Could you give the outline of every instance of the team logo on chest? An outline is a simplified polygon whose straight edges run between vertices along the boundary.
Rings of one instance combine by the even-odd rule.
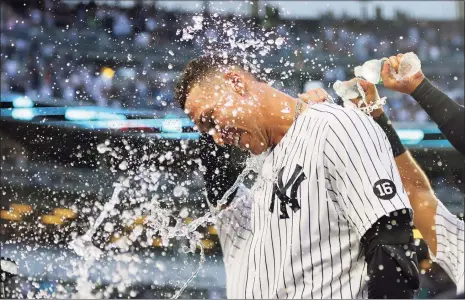
[[[280,219],[284,219],[289,218],[287,210],[286,205],[289,205],[292,211],[295,212],[299,210],[300,206],[297,199],[297,191],[301,183],[307,178],[303,171],[301,165],[296,165],[294,171],[292,175],[285,185],[283,183],[283,179],[284,167],[279,171],[278,175],[277,182],[273,184],[273,192],[270,206],[269,210],[272,214],[274,211],[275,201],[276,195],[280,201]],[[290,189],[290,197],[285,193]]]

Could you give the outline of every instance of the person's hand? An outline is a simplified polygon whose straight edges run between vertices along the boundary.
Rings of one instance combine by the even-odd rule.
[[[324,89],[320,88],[315,88],[317,89],[311,89],[302,94],[299,94],[298,97],[307,104],[312,103],[314,104],[324,102],[326,101],[329,95],[328,94]]]
[[[361,86],[365,93],[365,97],[367,104],[371,104],[375,102],[379,97],[377,89],[375,85],[367,81],[360,79],[358,79]],[[374,118],[379,117],[384,111],[382,107],[376,109],[371,112],[371,116]],[[352,101],[358,108],[358,104],[362,99],[360,96],[359,98],[351,99],[351,103]],[[365,104],[362,104],[362,108],[363,106]],[[354,80],[358,80],[356,79],[351,79]]]
[[[421,70],[415,74],[409,77],[399,80],[395,79],[391,72],[391,67],[397,72],[399,67],[401,58],[402,58],[403,54],[399,54],[396,56],[392,56],[388,58],[390,59],[384,58],[386,60],[383,65],[381,76],[383,80],[384,87],[385,87],[391,90],[397,91],[402,93],[409,94],[413,93],[418,86],[423,80],[425,76],[424,75]]]

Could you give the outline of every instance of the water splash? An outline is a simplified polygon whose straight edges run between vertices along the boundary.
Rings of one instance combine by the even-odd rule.
[[[92,241],[93,236],[99,227],[108,215],[108,214],[115,206],[119,201],[119,195],[122,189],[121,185],[117,183],[114,183],[115,188],[112,196],[109,202],[104,205],[103,209],[98,217],[85,234],[75,239],[69,243],[69,247],[74,250],[76,254],[84,259],[84,264],[76,268],[75,273],[78,277],[76,284],[77,293],[71,296],[77,299],[96,299],[101,297],[99,296],[95,297],[92,292],[93,286],[89,279],[89,271],[95,261],[99,259],[102,254],[102,250],[95,246]]]
[[[131,243],[137,240],[144,239],[145,245],[151,245],[154,237],[160,238],[163,246],[168,246],[171,239],[182,239],[189,243],[181,249],[186,253],[193,253],[199,249],[200,253],[199,265],[189,278],[176,290],[173,299],[179,298],[186,288],[199,273],[205,261],[205,255],[202,241],[203,235],[196,230],[201,226],[217,223],[222,214],[231,209],[236,208],[234,204],[224,207],[229,197],[252,171],[258,174],[267,153],[257,156],[252,156],[247,160],[245,169],[238,177],[233,185],[223,196],[216,206],[195,219],[188,224],[179,216],[175,216],[173,210],[160,204],[166,199],[156,196],[151,196],[152,192],[161,191],[160,195],[167,195],[167,186],[159,182],[161,175],[152,168],[140,168],[136,171],[131,171],[131,164],[133,160],[129,155],[115,153],[107,142],[97,146],[98,152],[102,154],[107,153],[117,160],[127,159],[117,163],[114,173],[123,171],[131,175],[120,179],[121,184],[117,185],[109,202],[105,204],[103,210],[86,234],[72,241],[69,246],[80,256],[84,258],[84,264],[77,269],[78,278],[78,296],[88,298],[92,297],[92,285],[90,281],[88,272],[93,263],[106,253],[94,246],[92,239],[98,227],[102,225],[112,209],[121,201],[118,196],[123,190],[125,195],[129,193],[129,202],[140,204],[138,211],[133,213],[125,212],[120,216],[122,223],[141,215],[142,210],[145,216],[143,224],[135,227],[129,236],[123,236],[118,240],[107,247],[106,251],[116,247],[121,251],[129,251]],[[232,59],[245,66],[245,68],[263,79],[267,80],[266,75],[271,73],[271,68],[265,68],[261,74],[262,62],[261,57],[265,57],[275,50],[279,50],[288,47],[289,37],[284,35],[283,31],[272,29],[265,31],[254,31],[251,25],[237,17],[233,22],[218,20],[222,17],[213,15],[212,20],[205,19],[201,16],[192,17],[193,24],[177,31],[179,38],[178,42],[195,42],[199,40],[206,44],[201,48],[205,53],[223,51],[223,59]],[[148,157],[140,162],[153,160],[164,164],[169,159],[168,155],[160,155],[156,157]],[[208,36],[202,37],[202,33],[207,33],[209,29],[214,29],[218,35],[223,35],[217,39]],[[172,191],[175,197],[182,198],[187,197],[186,192],[180,189]],[[234,57],[228,57],[231,50],[235,50]],[[260,179],[254,187],[260,187]],[[173,51],[168,54],[175,59]],[[105,227],[110,230],[111,225]],[[145,229],[145,237],[142,235]]]
[[[254,172],[260,175],[260,170],[266,157],[270,152],[266,151],[259,155],[253,155],[248,158],[246,162],[246,165],[243,171],[239,175],[233,185],[229,188],[218,202],[217,205],[216,210],[220,210],[226,203],[231,194],[237,189],[240,184],[244,182],[246,176],[250,174],[250,172]]]
[[[228,211],[236,208],[237,203],[235,202],[228,206],[224,207],[229,197],[244,181],[251,171],[259,174],[260,169],[265,159],[269,152],[267,151],[259,155],[253,155],[248,158],[246,162],[246,166],[243,171],[239,175],[233,185],[229,188],[218,202],[216,207],[212,207],[212,209],[203,216],[192,221],[189,225],[189,231],[191,232],[202,225],[210,223],[216,224],[218,220],[220,220],[223,214]],[[172,299],[177,299],[181,295],[184,290],[195,277],[202,267],[205,260],[203,248],[201,244],[201,257],[198,268],[193,273],[186,281],[181,288],[181,289],[176,292]],[[254,185],[254,190],[255,190],[259,184]],[[260,183],[260,180],[256,181]]]
[[[199,262],[199,266],[197,268],[192,274],[186,281],[180,289],[176,291],[176,292],[171,299],[178,299],[183,292],[196,276],[197,276],[201,269],[205,261],[205,257],[204,252],[203,245],[200,245],[201,253]]]
[[[242,19],[240,15],[236,16],[231,20],[226,20],[219,14],[213,14],[206,18],[200,15],[194,16],[192,19],[194,24],[177,30],[177,35],[180,36],[176,42],[181,43],[194,41],[196,43],[200,44],[203,54],[221,53],[223,59],[233,60],[239,65],[241,65],[256,76],[270,83],[275,82],[266,76],[271,72],[271,68],[264,68],[263,63],[263,58],[275,52],[283,50],[293,51],[291,48],[292,43],[291,38],[287,33],[293,28],[292,24],[288,26],[281,24],[279,29],[275,27],[267,29],[261,28],[258,30],[252,22]]]
[[[221,210],[228,198],[247,177],[252,172],[258,173],[268,152],[256,156],[251,156],[246,162],[246,167],[236,180],[233,186],[224,194],[217,207],[212,206],[210,210],[186,224],[183,218],[185,211],[176,216],[171,208],[162,205],[164,199],[157,194],[149,198],[149,191],[165,190],[161,186],[162,175],[151,167],[140,167],[137,172],[130,171],[131,175],[120,180],[124,183],[115,183],[115,188],[112,197],[104,206],[98,217],[85,234],[73,240],[69,245],[84,261],[83,265],[75,266],[75,275],[77,275],[77,291],[72,298],[97,298],[102,296],[102,292],[93,292],[94,286],[89,277],[89,271],[95,262],[112,249],[117,248],[121,251],[128,251],[132,242],[140,238],[146,238],[146,246],[155,236],[160,238],[163,246],[168,246],[171,239],[182,239],[188,242],[180,249],[185,253],[195,253],[196,249],[200,249],[200,258],[196,269],[184,283],[177,288],[171,299],[178,299],[184,291],[200,272],[206,260],[202,239],[203,235],[196,230],[201,226],[206,226],[210,224],[216,224],[225,212],[235,208],[235,202]],[[145,215],[142,223],[134,228],[129,236],[125,236],[110,244],[103,251],[94,245],[93,238],[98,228],[102,226],[110,230],[108,224],[105,220],[116,206],[122,202],[123,195],[138,195],[137,202],[140,204],[136,212],[123,212],[120,217],[122,223],[129,219],[133,220],[143,214]],[[98,145],[99,149],[105,148],[105,152],[112,151],[108,142],[104,145]],[[122,282],[117,286],[130,286]],[[145,237],[141,234],[145,228]],[[178,195],[184,197],[186,192]],[[140,181],[147,182],[140,185]],[[138,184],[141,188],[137,188]]]

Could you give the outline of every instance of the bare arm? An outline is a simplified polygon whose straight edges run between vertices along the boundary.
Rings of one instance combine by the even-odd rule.
[[[435,219],[438,200],[435,195],[433,190],[427,177],[421,168],[409,152],[407,151],[395,157],[396,164],[400,173],[402,182],[409,196],[409,200],[414,212],[414,225],[422,234],[425,241],[428,245],[432,253],[436,256],[437,244],[435,225]]]
[[[431,259],[439,264],[456,284],[458,292],[463,291],[464,251],[464,223],[451,214],[435,195],[426,176],[413,158],[407,151],[395,158],[403,184],[409,196],[409,200],[414,211],[414,224],[420,231],[432,254]]]

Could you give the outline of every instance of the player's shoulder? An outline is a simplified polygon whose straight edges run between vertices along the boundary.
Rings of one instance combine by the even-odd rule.
[[[347,122],[352,123],[362,121],[369,117],[359,110],[351,107],[344,107],[336,104],[330,103],[318,103],[310,106],[307,112],[309,117],[313,116],[327,120],[330,125],[334,126],[343,125]]]

